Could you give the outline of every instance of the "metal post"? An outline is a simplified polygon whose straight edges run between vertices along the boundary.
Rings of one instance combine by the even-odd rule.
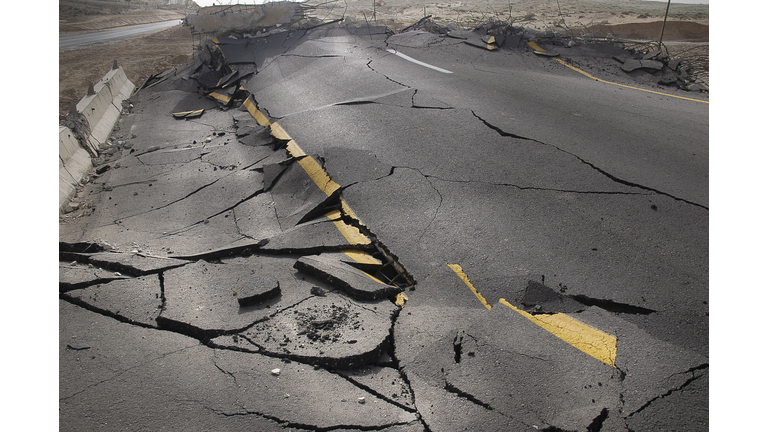
[[[659,49],[661,49],[664,32],[666,23],[671,0],[668,0],[668,2],[666,10],[664,19],[661,33],[659,41]]]

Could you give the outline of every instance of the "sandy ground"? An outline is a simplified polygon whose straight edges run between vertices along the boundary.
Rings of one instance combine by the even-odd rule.
[[[472,28],[492,18],[519,26],[539,30],[587,27],[598,24],[620,24],[663,20],[667,2],[654,2],[623,0],[528,0],[522,1],[496,0],[452,1],[418,0],[376,0],[375,18],[373,0],[309,0],[305,5],[316,5],[314,16],[325,19],[338,18],[345,14],[359,21],[367,20],[402,28],[428,15],[438,22],[454,22],[465,28]],[[708,25],[709,9],[707,5],[691,5],[675,4],[670,8],[669,19],[693,21]]]
[[[59,20],[59,33],[72,33],[96,31],[117,27],[144,24],[183,18],[187,14],[181,11],[161,10],[156,9],[154,10],[143,10],[131,11],[116,15],[90,15],[80,16]],[[189,13],[194,12],[190,9]]]
[[[465,28],[473,28],[492,19],[522,27],[543,31],[548,30],[568,34],[578,34],[597,25],[638,30],[663,19],[666,3],[616,0],[531,0],[511,2],[507,0],[463,1],[397,0],[377,0],[375,14],[372,0],[313,0],[303,3],[309,14],[325,21],[350,16],[355,22],[374,21],[400,30],[431,14],[435,22],[445,25],[452,21]],[[95,83],[109,71],[114,59],[124,69],[128,77],[138,87],[151,75],[185,63],[201,40],[200,36],[192,35],[187,27],[179,26],[142,37],[80,49],[59,51],[59,108],[60,120],[64,119],[72,101],[78,101],[85,95],[90,83]],[[81,16],[59,21],[59,33],[82,32],[182,18],[185,11],[155,10],[129,11],[118,15],[95,15]],[[708,42],[666,43],[672,57],[685,58],[695,65],[697,81],[708,85],[709,53]],[[709,25],[709,14],[707,5],[678,5],[670,8],[670,20]],[[665,34],[674,36],[674,25],[669,23]],[[693,40],[701,40],[703,35],[697,34]],[[652,30],[649,39],[657,38]],[[686,40],[678,35],[676,40]]]
[[[97,82],[111,69],[114,59],[123,68],[130,81],[139,86],[152,74],[161,72],[187,62],[194,51],[194,46],[198,43],[186,27],[178,26],[142,37],[84,48],[59,51],[59,114],[60,120],[64,119],[72,101],[77,102],[86,94],[89,84]]]

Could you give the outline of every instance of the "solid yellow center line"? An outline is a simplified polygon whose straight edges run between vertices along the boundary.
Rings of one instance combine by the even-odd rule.
[[[358,263],[367,264],[381,266],[382,262],[368,253],[364,251],[357,250],[351,249],[346,250],[341,251]]]
[[[283,128],[278,123],[270,123],[258,108],[250,95],[243,104],[249,112],[261,126],[269,126],[272,134],[276,138],[287,142],[286,149],[290,155],[299,159],[297,161],[317,186],[329,197],[341,187],[333,181],[315,159],[305,153]],[[360,221],[345,201],[341,197],[342,210],[334,210],[326,214],[350,245],[371,245],[371,240],[356,227],[348,224],[342,218],[342,211],[356,220]],[[344,250],[345,254],[359,263],[381,265],[381,262],[365,252],[353,250]],[[398,297],[398,305],[403,307],[407,297],[402,293],[402,298]],[[364,273],[376,282],[384,284],[384,282],[364,271]]]
[[[457,264],[447,264],[447,266],[453,270],[464,282],[470,289],[478,299],[483,304],[486,309],[491,310],[491,305],[487,303],[485,299],[475,288],[470,281],[468,277],[464,272],[461,266]]]
[[[271,123],[272,135],[281,140],[289,140],[286,149],[293,157],[298,158],[298,162],[318,187],[329,197],[341,187],[332,180],[316,160],[304,152],[277,123]]]
[[[337,228],[351,245],[367,245],[371,243],[371,240],[366,236],[356,227],[348,224],[343,220],[341,218],[341,212],[338,210],[334,210],[326,214],[327,217],[332,220]],[[356,259],[353,255],[352,259]]]
[[[509,303],[502,297],[499,302],[517,312],[555,336],[581,351],[606,364],[615,368],[617,338],[578,321],[563,313],[533,315],[518,308]]]
[[[696,102],[705,103],[709,104],[709,101],[705,101],[697,99],[674,95],[662,92],[655,91],[631,86],[612,82],[601,79],[593,76],[586,72],[566,63],[563,59],[554,58],[552,59],[556,61],[565,66],[590,78],[602,83],[614,85],[627,88],[646,92],[650,93],[682,99]]]
[[[265,127],[270,125],[270,122],[258,108],[252,98],[252,94],[248,96],[243,104],[249,112],[260,125]]]
[[[646,92],[670,97],[702,103],[709,103],[709,101],[705,101],[693,98],[684,97],[662,92],[655,91],[627,85],[616,83],[598,78],[584,71],[569,64],[563,60],[558,58],[551,58],[564,66],[565,66],[596,81],[603,83]],[[527,44],[537,52],[541,53],[545,53],[547,52],[535,43],[532,41]]]

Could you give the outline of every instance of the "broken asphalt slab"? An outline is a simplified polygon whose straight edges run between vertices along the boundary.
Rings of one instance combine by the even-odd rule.
[[[87,309],[96,311],[124,322],[149,327],[157,327],[156,319],[159,315],[163,305],[162,291],[158,275],[151,275],[134,278],[118,280],[98,284],[80,289],[68,291],[60,297],[71,302],[82,306]]]
[[[186,336],[126,324],[64,302],[60,302],[60,372],[62,376],[59,389],[61,431],[87,430],[112,425],[130,425],[137,428],[155,429],[160,425],[187,430],[254,429],[268,431],[305,430],[310,426],[325,429],[384,429],[397,425],[407,425],[416,421],[415,415],[364,390],[338,375],[300,363],[287,363],[282,360],[251,353],[211,349]],[[67,348],[70,343],[86,343],[92,348],[80,351]],[[269,372],[275,369],[282,370],[278,377]],[[356,402],[359,397],[365,397],[365,404]]]
[[[238,335],[254,345],[260,353],[277,357],[282,357],[308,364],[341,369],[351,369],[375,362],[390,346],[390,329],[399,307],[388,301],[376,302],[357,302],[332,292],[324,296],[313,296],[290,309],[282,311],[265,321],[256,324]]]
[[[85,264],[81,264],[76,261],[69,262],[59,262],[59,288],[60,292],[66,292],[72,290],[86,287],[91,285],[109,282],[113,280],[124,279],[129,277],[109,270],[99,268]]]
[[[338,195],[328,197],[302,174],[301,166],[270,138],[241,111],[212,109],[203,122],[174,120],[162,96],[141,94],[142,104],[159,104],[164,111],[151,112],[138,102],[129,147],[124,149],[120,166],[103,173],[104,182],[127,167],[134,170],[117,187],[147,196],[161,184],[160,174],[182,167],[190,176],[175,178],[183,192],[156,207],[97,213],[98,229],[80,223],[80,235],[63,232],[74,243],[104,237],[123,252],[134,248],[181,257],[187,264],[174,268],[156,267],[135,286],[119,281],[90,283],[61,298],[103,318],[162,328],[150,339],[161,345],[159,334],[190,341],[190,348],[161,353],[159,362],[130,366],[113,377],[106,374],[65,401],[62,417],[73,423],[78,411],[97,420],[128,419],[140,412],[150,421],[189,428],[186,418],[159,415],[160,395],[174,399],[173,406],[209,430],[245,426],[265,431],[283,427],[304,429],[449,430],[464,426],[486,430],[518,430],[534,426],[586,430],[610,429],[618,410],[614,370],[537,329],[510,310],[491,311],[495,324],[475,313],[487,313],[462,283],[447,271],[463,294],[456,302],[468,305],[470,319],[441,309],[399,308],[389,299],[403,288],[383,287],[336,251],[350,247],[336,223],[357,229],[363,224],[350,216],[325,216],[342,205]],[[403,209],[397,217],[407,219],[403,227],[378,221],[365,228],[406,257],[426,279],[446,268],[436,255],[421,263],[408,247],[414,245],[428,251],[453,249],[452,256],[469,257],[481,275],[488,269],[487,255],[467,253],[463,245],[469,238],[488,236],[482,229],[462,234],[451,245],[438,245],[432,235],[440,229],[457,231],[445,212],[465,209],[463,216],[491,226],[507,219],[475,214],[471,209],[486,208],[482,199],[464,201],[453,194],[458,189],[474,189],[470,154],[446,168],[433,160],[447,137],[460,134],[482,154],[481,170],[495,167],[486,144],[501,134],[506,146],[546,162],[556,158],[560,173],[525,171],[523,165],[505,168],[512,179],[499,184],[476,184],[480,190],[513,190],[515,212],[510,219],[517,222],[532,219],[529,210],[545,200],[568,201],[593,199],[591,194],[622,195],[631,190],[605,181],[568,182],[590,170],[564,152],[530,139],[512,136],[473,112],[463,110],[442,136],[416,137],[404,126],[405,140],[425,153],[414,152],[401,159],[385,145],[343,155],[352,122],[337,129],[331,145],[317,144],[317,135],[302,135],[291,127],[307,120],[294,114],[363,108],[365,117],[392,119],[409,110],[450,112],[453,104],[438,100],[436,92],[418,90],[393,80],[386,66],[368,58],[360,63],[377,94],[340,98],[329,77],[330,94],[315,93],[310,104],[297,104],[280,125],[293,122],[289,129],[345,187],[340,190],[362,214],[376,214],[377,205],[365,194],[384,190],[383,207]],[[329,64],[326,73],[356,59],[341,57],[346,45],[317,43],[312,48],[319,57],[305,57],[301,47],[265,62],[264,77],[304,80],[315,62]],[[648,425],[647,414],[662,403],[663,394],[698,385],[703,366],[682,364],[676,351],[671,372],[687,379],[660,380],[630,397],[633,422]],[[529,234],[525,226],[514,233],[530,235],[514,252],[519,260],[571,235],[571,225],[550,237],[537,224]],[[569,296],[551,297],[523,284],[510,289],[497,281],[491,292],[513,290],[530,304],[570,310]],[[96,398],[127,389],[138,389],[147,399],[110,405]],[[177,102],[181,78],[170,76],[148,91],[162,91]],[[341,173],[359,155],[378,162],[372,172]],[[168,131],[171,124],[190,126],[171,139],[153,136],[144,121]],[[455,293],[444,285],[423,287],[423,293],[442,293],[431,301],[452,302]],[[73,339],[92,347],[81,351],[66,348],[69,354],[100,351],[98,336]],[[530,261],[510,270],[515,281],[532,278]],[[512,355],[522,367],[509,375],[497,360]],[[408,192],[396,189],[402,180],[427,199],[410,203]],[[498,341],[490,334],[503,321],[511,342]],[[532,218],[556,219],[558,206],[546,207]],[[626,362],[619,366],[642,375],[649,364]],[[143,290],[135,310],[121,306],[128,296]],[[530,370],[554,377],[554,383],[536,384]],[[268,81],[251,80],[246,86],[269,94]],[[377,302],[350,299],[349,292],[380,298]],[[199,400],[205,386],[212,386],[214,400]],[[392,326],[405,314],[415,314],[392,333]],[[204,378],[185,389],[183,383],[202,373]],[[618,198],[615,212],[633,210]],[[569,400],[565,387],[582,385]],[[526,328],[533,341],[509,329]],[[456,409],[472,414],[472,418],[455,418]],[[292,99],[291,94],[274,99],[275,106]],[[194,168],[204,176],[206,182],[194,182]],[[349,71],[340,81],[354,82],[356,75]],[[499,381],[478,389],[489,375]],[[119,213],[132,210],[127,226]],[[346,289],[357,284],[370,285],[375,289]],[[149,174],[153,187],[140,178],[140,172]],[[156,235],[163,229],[178,223],[182,227]],[[110,201],[106,189],[99,194],[104,204]],[[434,329],[448,316],[452,325]],[[347,40],[350,32],[338,32],[335,38]],[[186,204],[166,213],[162,210],[182,202]],[[68,317],[72,304],[61,302]],[[141,309],[145,302],[157,317]],[[358,131],[377,138],[378,131]],[[258,286],[262,296],[247,293]],[[496,245],[504,239],[492,239],[485,244]],[[100,260],[98,266],[110,266],[109,260]],[[243,305],[240,300],[247,297],[254,303]],[[611,264],[618,258],[600,256]]]
[[[281,294],[279,281],[274,276],[265,274],[254,278],[250,283],[243,285],[237,292],[237,299],[240,306],[248,306],[260,303],[266,300],[279,296]]]
[[[378,300],[395,297],[402,289],[376,280],[366,273],[345,263],[332,258],[320,256],[305,256],[296,261],[295,268],[301,272],[325,281],[357,300]]]
[[[295,278],[292,269],[295,259],[275,257],[251,256],[246,258],[234,258],[224,259],[217,263],[211,263],[201,260],[183,267],[165,272],[163,277],[165,303],[157,321],[161,327],[169,329],[198,338],[211,338],[221,334],[238,332],[282,310],[293,306],[311,296],[308,285]],[[238,301],[238,295],[241,290],[247,290],[260,280],[270,276],[276,279],[280,286],[280,295],[270,296],[255,304],[244,306]]]

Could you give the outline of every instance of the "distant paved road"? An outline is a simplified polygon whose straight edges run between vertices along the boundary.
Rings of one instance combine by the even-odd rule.
[[[127,26],[109,30],[60,36],[60,50],[72,49],[135,37],[142,34],[165,29],[180,24],[182,20],[174,20],[141,25]]]

